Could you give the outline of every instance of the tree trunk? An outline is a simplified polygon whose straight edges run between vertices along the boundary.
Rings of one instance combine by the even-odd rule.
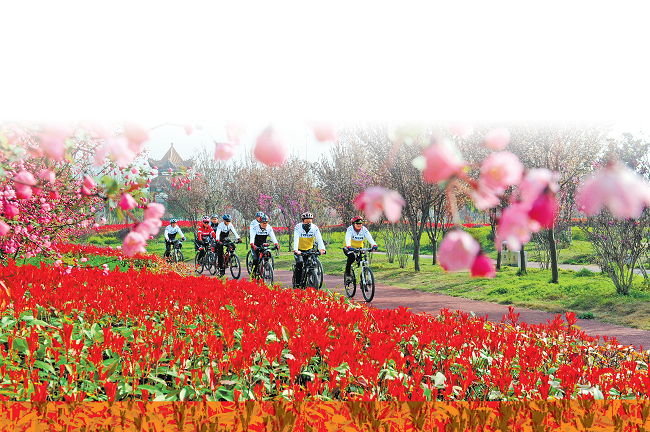
[[[498,272],[501,268],[502,256],[502,248],[499,248],[498,252],[497,253],[496,269]]]
[[[548,231],[548,237],[550,256],[552,275],[552,283],[559,283],[558,263],[556,245],[554,235],[554,229],[552,226]]]
[[[420,237],[416,240],[415,238],[413,242],[414,248],[413,256],[414,266],[415,271],[420,271],[420,265],[419,261],[420,255]]]
[[[520,265],[521,263],[520,270],[520,274],[523,275],[527,275],[527,268],[525,256],[525,251],[524,244],[521,245],[520,256]]]
[[[434,265],[434,267],[437,263],[437,244],[435,244],[433,245],[432,260],[432,265]]]

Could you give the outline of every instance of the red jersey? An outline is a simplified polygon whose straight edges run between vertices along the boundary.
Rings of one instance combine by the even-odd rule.
[[[204,241],[203,236],[209,237],[216,238],[215,231],[208,224],[207,226],[203,226],[199,227],[198,234],[197,239],[198,237],[198,241]]]

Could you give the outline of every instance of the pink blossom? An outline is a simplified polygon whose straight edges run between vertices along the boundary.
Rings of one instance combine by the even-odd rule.
[[[139,174],[139,170],[138,167],[134,167],[131,169],[131,173],[133,174],[137,174],[135,175]]]
[[[103,145],[103,146],[96,149],[94,154],[93,157],[93,165],[96,166],[102,166],[106,157],[107,153],[107,149],[106,145]]]
[[[92,194],[92,193],[87,187],[83,186],[82,186],[79,191],[82,195],[87,196],[93,195]]]
[[[271,127],[268,128],[258,136],[254,150],[254,155],[258,160],[266,165],[271,166],[281,165],[287,159],[289,152],[287,145],[283,138]]]
[[[133,208],[137,206],[137,202],[135,200],[129,193],[124,193],[126,194],[123,194],[120,200],[119,205],[122,210],[128,210]]]
[[[517,156],[509,152],[500,152],[498,153],[493,153],[486,158],[481,165],[479,183],[483,183],[485,187],[492,190],[497,194],[503,193],[507,187],[516,184],[520,182],[523,174],[524,168]]]
[[[149,203],[144,211],[144,219],[159,219],[163,216],[165,212],[165,206],[159,203]]]
[[[113,125],[110,122],[94,121],[85,121],[83,126],[89,133],[92,138],[105,139],[110,138],[114,131]]]
[[[308,122],[313,129],[314,134],[317,140],[321,142],[330,141],[338,141],[338,129],[335,123],[325,122]]]
[[[42,169],[39,173],[39,178],[52,184],[55,182],[55,173],[53,170],[47,169]]]
[[[11,228],[12,227],[4,222],[5,221],[0,220],[0,236],[5,236],[10,232]]]
[[[92,189],[96,187],[96,183],[94,179],[91,177],[87,175],[85,175],[83,180],[85,188]]]
[[[214,156],[215,160],[220,160],[227,161],[233,156],[235,152],[235,148],[229,143],[217,143],[215,149],[215,154]]]
[[[540,195],[546,191],[555,193],[559,190],[558,179],[558,174],[547,169],[541,168],[528,170],[522,182],[518,186],[519,199],[523,202],[526,202],[532,204]]]
[[[44,155],[54,160],[62,160],[65,155],[65,137],[46,134],[39,134],[39,143]]]
[[[123,135],[118,137],[114,137],[107,139],[103,147],[110,157],[118,166],[123,167],[127,166],[135,158],[136,154],[130,146],[128,141]]]
[[[147,130],[138,125],[134,123],[128,122],[124,124],[124,133],[126,137],[133,147],[134,152],[138,153],[141,144],[149,139],[149,134]]]
[[[105,217],[101,217],[100,219],[100,223],[103,225],[105,225],[107,221]]]
[[[246,126],[243,122],[239,121],[232,120],[228,122],[226,128],[227,136],[229,141],[233,146],[237,146],[240,144],[240,140],[245,134],[246,130]]]
[[[471,277],[479,277],[494,278],[496,275],[496,270],[495,265],[493,260],[483,253],[479,253],[471,267]]]
[[[453,230],[446,235],[440,244],[438,252],[439,262],[442,268],[447,271],[453,271],[466,270],[470,268],[474,262],[480,250],[480,245],[471,235],[464,231],[460,230]]]
[[[554,192],[540,194],[531,207],[528,213],[530,219],[539,223],[542,228],[548,229],[552,228],[554,224],[557,205]]]
[[[122,249],[125,256],[131,257],[137,253],[145,253],[146,251],[145,247],[146,243],[146,239],[141,233],[132,231],[126,236],[124,240]]]
[[[10,219],[12,219],[20,214],[18,207],[13,204],[9,203],[5,204],[4,212],[6,217]]]
[[[355,198],[354,204],[359,210],[364,211],[370,221],[375,222],[380,219],[382,212],[385,214],[387,219],[391,222],[397,222],[401,216],[402,208],[405,204],[405,201],[399,193],[379,186],[375,186],[367,189]]]
[[[455,121],[450,124],[449,127],[453,133],[457,135],[461,138],[466,138],[472,134],[473,130],[472,124],[468,122],[464,121]]]
[[[32,186],[36,185],[36,180],[31,172],[24,171],[20,171],[14,178],[15,181],[14,186],[16,192],[16,196],[21,199],[27,199],[31,198],[32,194]]]
[[[158,219],[145,219],[144,221],[140,222],[134,230],[136,232],[140,233],[147,239],[150,235],[154,235],[158,234],[159,230],[163,223]]]
[[[89,258],[84,257],[80,258],[80,262],[81,262],[83,263],[88,261],[88,259]]]
[[[41,208],[45,211],[47,212],[51,210],[51,207],[49,203],[43,203],[42,205],[41,203]]]
[[[650,188],[643,178],[622,163],[613,163],[593,175],[585,181],[578,191],[576,199],[579,207],[586,215],[590,216],[599,213],[603,207],[607,207],[613,216],[619,219],[632,218],[639,218],[645,205],[650,205]]]
[[[485,146],[491,149],[496,150],[502,150],[506,147],[509,142],[510,137],[510,133],[508,129],[504,127],[499,127],[492,130],[486,134],[484,138],[484,142]]]
[[[453,146],[453,144],[447,141],[438,142],[424,149],[422,153],[426,161],[426,167],[423,171],[423,177],[425,181],[432,183],[436,183],[444,181],[461,172],[465,164],[462,159]]]
[[[497,250],[499,250],[503,241],[507,242],[508,248],[513,251],[520,250],[523,244],[529,241],[531,234],[531,227],[534,232],[539,231],[540,227],[539,223],[530,221],[528,214],[530,207],[525,204],[517,203],[505,208],[498,222],[497,227],[495,243]]]
[[[191,135],[194,131],[195,130],[195,126],[193,124],[189,123],[185,124],[184,128],[187,135]]]
[[[496,193],[491,189],[487,187],[481,182],[478,183],[478,188],[472,191],[471,196],[476,208],[482,211],[498,206],[500,201]]]

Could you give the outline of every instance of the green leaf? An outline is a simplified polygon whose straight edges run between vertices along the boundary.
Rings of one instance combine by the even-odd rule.
[[[55,371],[52,365],[48,363],[44,362],[40,360],[36,360],[34,363],[34,366],[40,369],[47,371],[51,373],[55,373]]]
[[[25,339],[18,338],[13,341],[13,347],[17,352],[25,354],[25,355],[29,353],[29,349]]]

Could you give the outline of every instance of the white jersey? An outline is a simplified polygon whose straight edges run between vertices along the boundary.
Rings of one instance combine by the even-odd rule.
[[[169,225],[165,228],[164,235],[165,239],[168,241],[176,239],[175,238],[176,234],[180,234],[181,238],[185,238],[185,237],[182,232],[182,231],[178,225],[175,228],[170,225]]]
[[[319,229],[315,224],[310,224],[310,229],[306,232],[303,227],[303,223],[300,223],[295,226],[294,231],[294,239],[293,250],[299,250],[304,251],[309,250],[313,248],[314,240],[316,240],[318,245],[325,251],[324,243]]]
[[[235,238],[239,238],[240,237],[237,232],[232,222],[227,225],[226,226],[225,222],[222,222],[218,224],[216,231],[216,238],[220,241],[222,241],[229,236],[229,232],[232,232]]]
[[[354,228],[354,226],[349,226],[346,232],[345,241],[345,247],[362,248],[364,239],[367,239],[372,246],[377,246],[372,236],[367,228],[364,225],[358,233]]]
[[[273,244],[278,243],[271,225],[267,223],[267,228],[263,229],[258,222],[258,224],[250,227],[250,243],[260,246],[267,241],[267,236],[270,236]]]
[[[251,221],[250,226],[251,230],[255,225],[259,225],[259,221],[257,219],[253,219],[253,221]]]

